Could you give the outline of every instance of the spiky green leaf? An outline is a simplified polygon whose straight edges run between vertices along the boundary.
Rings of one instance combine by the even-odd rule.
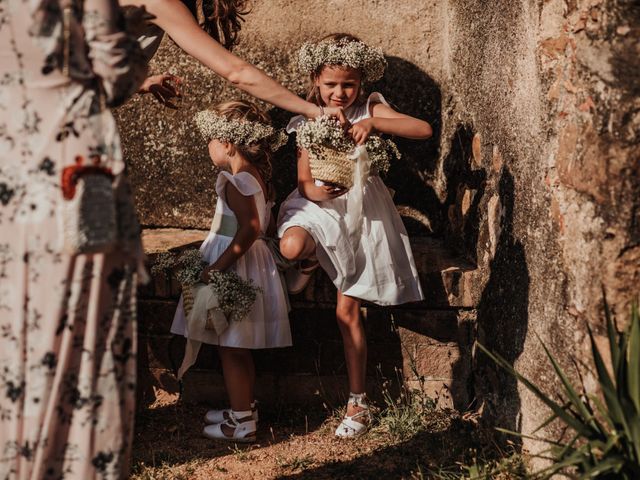
[[[610,351],[613,365],[619,365],[620,355],[618,340],[619,341],[617,332],[606,297],[606,295],[603,288],[603,294],[604,310]]]
[[[555,371],[564,386],[564,390],[572,405],[578,414],[577,416],[584,425],[593,430],[592,435],[602,435],[602,427],[597,421],[585,405],[583,401],[572,385],[568,378],[554,357],[550,352],[545,344],[539,339],[545,352]]]
[[[601,475],[608,472],[616,473],[620,471],[624,465],[624,458],[618,455],[613,455],[599,461],[592,467],[581,474],[580,479],[591,479],[596,478]]]
[[[609,414],[614,425],[622,426],[629,435],[629,429],[624,416],[624,412],[619,401],[616,388],[607,370],[601,355],[596,345],[594,337],[590,328],[588,326],[588,331],[592,347],[592,353],[598,376],[598,380],[603,393]]]
[[[518,372],[503,358],[499,354],[495,354],[486,349],[482,344],[478,343],[478,347],[496,363],[516,378],[532,392],[569,426],[578,432],[587,437],[591,434],[591,429],[585,423],[568,413],[562,406],[558,404],[541,391],[538,387]]]
[[[626,356],[627,370],[627,378],[629,395],[635,406],[636,411],[640,413],[640,322],[638,309],[638,305],[635,301],[632,306],[631,323],[629,334],[629,345]]]

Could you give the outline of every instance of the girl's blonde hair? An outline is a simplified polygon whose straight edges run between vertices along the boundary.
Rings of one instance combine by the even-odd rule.
[[[244,21],[244,16],[250,12],[249,4],[248,0],[182,0],[192,13],[203,30],[230,51],[238,42],[237,38]]]
[[[323,105],[319,90],[315,83],[317,79],[326,65],[320,65],[316,70],[310,74],[306,97],[307,101],[311,102],[317,105]],[[345,33],[333,33],[321,38],[317,43],[330,41],[331,42],[338,42],[342,41],[351,42],[362,42],[359,38],[353,35]],[[364,90],[361,83],[358,96],[357,103],[362,103],[364,100]]]
[[[267,187],[266,194],[269,200],[275,198],[275,192],[272,183],[272,166],[273,154],[270,142],[267,137],[249,145],[232,144],[233,150],[255,166]],[[220,116],[230,120],[259,122],[267,125],[271,125],[271,120],[265,111],[260,108],[255,104],[243,101],[229,101],[216,106],[211,110]]]

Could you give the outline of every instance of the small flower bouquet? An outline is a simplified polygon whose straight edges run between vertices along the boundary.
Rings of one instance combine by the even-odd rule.
[[[217,300],[213,304],[217,305],[216,309],[222,311],[227,319],[233,321],[239,321],[245,318],[251,310],[260,288],[254,285],[252,281],[246,281],[232,271],[224,272],[214,270],[209,273],[210,282],[206,285],[200,283],[200,277],[207,264],[203,259],[201,252],[196,249],[189,249],[178,254],[167,252],[158,255],[151,270],[154,274],[160,272],[174,276],[181,285],[183,297],[183,306],[186,318],[190,316],[195,301],[194,294],[199,295],[204,286],[208,295],[214,294]],[[209,310],[205,329],[214,330],[214,313]]]
[[[229,320],[234,321],[239,321],[246,317],[250,312],[256,299],[257,293],[261,291],[260,287],[255,286],[251,280],[246,281],[232,271],[223,272],[214,270],[209,273],[210,280],[209,285],[217,294],[220,308]]]
[[[311,172],[314,179],[348,188],[353,185],[353,175],[355,164],[350,155],[354,150],[356,146],[352,139],[345,134],[337,119],[327,116],[321,116],[303,124],[297,131],[297,146],[306,149],[309,153],[309,157]],[[396,160],[402,158],[395,144],[391,141],[372,135],[368,139],[365,145],[371,164],[372,171],[385,175],[390,167],[392,159]]]

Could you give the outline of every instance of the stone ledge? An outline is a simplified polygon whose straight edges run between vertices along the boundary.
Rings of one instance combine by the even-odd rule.
[[[472,328],[476,312],[461,310],[383,309],[366,307],[362,309],[366,333],[370,342],[388,341],[392,339],[408,344],[441,344],[470,345],[472,341]],[[323,341],[328,340],[340,340],[333,307],[323,309],[293,310],[290,315],[294,341],[309,340]],[[177,304],[176,300],[152,299],[144,299],[139,302],[139,331],[142,336],[169,336],[170,327]]]
[[[473,274],[475,266],[463,258],[454,255],[437,239],[421,237],[410,240],[414,257],[426,298],[423,302],[414,303],[412,308],[455,307],[474,308],[479,300],[473,292]],[[170,250],[180,250],[190,247],[198,247],[209,231],[201,230],[163,229],[147,229],[143,231],[143,244],[151,265],[158,253]],[[323,272],[318,271],[311,279],[306,289],[301,294],[290,297],[295,308],[323,308],[335,305],[336,291],[334,286]],[[140,289],[140,298],[179,298],[180,287],[174,279],[168,278],[163,274],[155,274],[148,285]]]

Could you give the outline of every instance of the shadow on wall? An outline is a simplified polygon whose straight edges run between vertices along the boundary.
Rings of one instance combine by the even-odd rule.
[[[453,135],[448,154],[443,162],[443,173],[445,178],[447,195],[442,206],[442,214],[447,220],[442,232],[448,244],[454,251],[477,265],[477,246],[479,233],[480,213],[479,207],[485,191],[486,173],[485,169],[472,169],[472,147],[474,132],[470,125],[459,125]]]
[[[477,318],[478,340],[491,351],[498,353],[513,365],[522,353],[528,328],[528,312],[530,279],[524,247],[520,241],[515,239],[513,233],[514,183],[513,177],[505,165],[502,171],[498,189],[502,207],[501,232],[494,258],[490,264],[490,276],[479,302]],[[513,377],[496,366],[488,357],[481,355],[476,360],[474,371],[476,397],[483,407],[483,417],[490,420],[500,427],[516,431],[521,429],[519,418],[521,404],[517,388],[517,382]]]
[[[367,89],[369,92],[379,91],[394,108],[401,112],[427,121],[432,125],[434,133],[429,140],[419,141],[396,138],[395,140],[402,154],[402,160],[392,166],[385,180],[385,184],[396,191],[394,199],[395,204],[411,207],[408,211],[415,210],[414,214],[403,218],[411,236],[429,235],[440,228],[442,221],[440,202],[434,190],[429,183],[435,176],[437,168],[441,127],[441,95],[439,86],[429,75],[414,64],[398,57],[387,57],[388,67],[383,78]],[[287,145],[280,150],[274,161],[274,185],[278,193],[278,202],[282,201],[296,186],[296,165],[295,140],[291,137]],[[291,117],[291,113],[275,108],[269,112],[276,127],[284,128]]]
[[[433,136],[427,140],[411,140],[396,138],[395,140],[403,156],[400,162],[392,166],[385,180],[386,184],[396,191],[394,202],[398,205],[407,206],[428,219],[429,225],[407,212],[402,214],[410,236],[421,236],[436,233],[441,229],[442,221],[440,202],[431,183],[436,175],[438,164],[440,139],[442,122],[441,117],[441,92],[439,86],[431,76],[414,64],[398,57],[387,57],[388,65],[385,75],[382,80],[374,85],[372,90],[380,91],[394,108],[401,112],[429,122],[433,129]]]

